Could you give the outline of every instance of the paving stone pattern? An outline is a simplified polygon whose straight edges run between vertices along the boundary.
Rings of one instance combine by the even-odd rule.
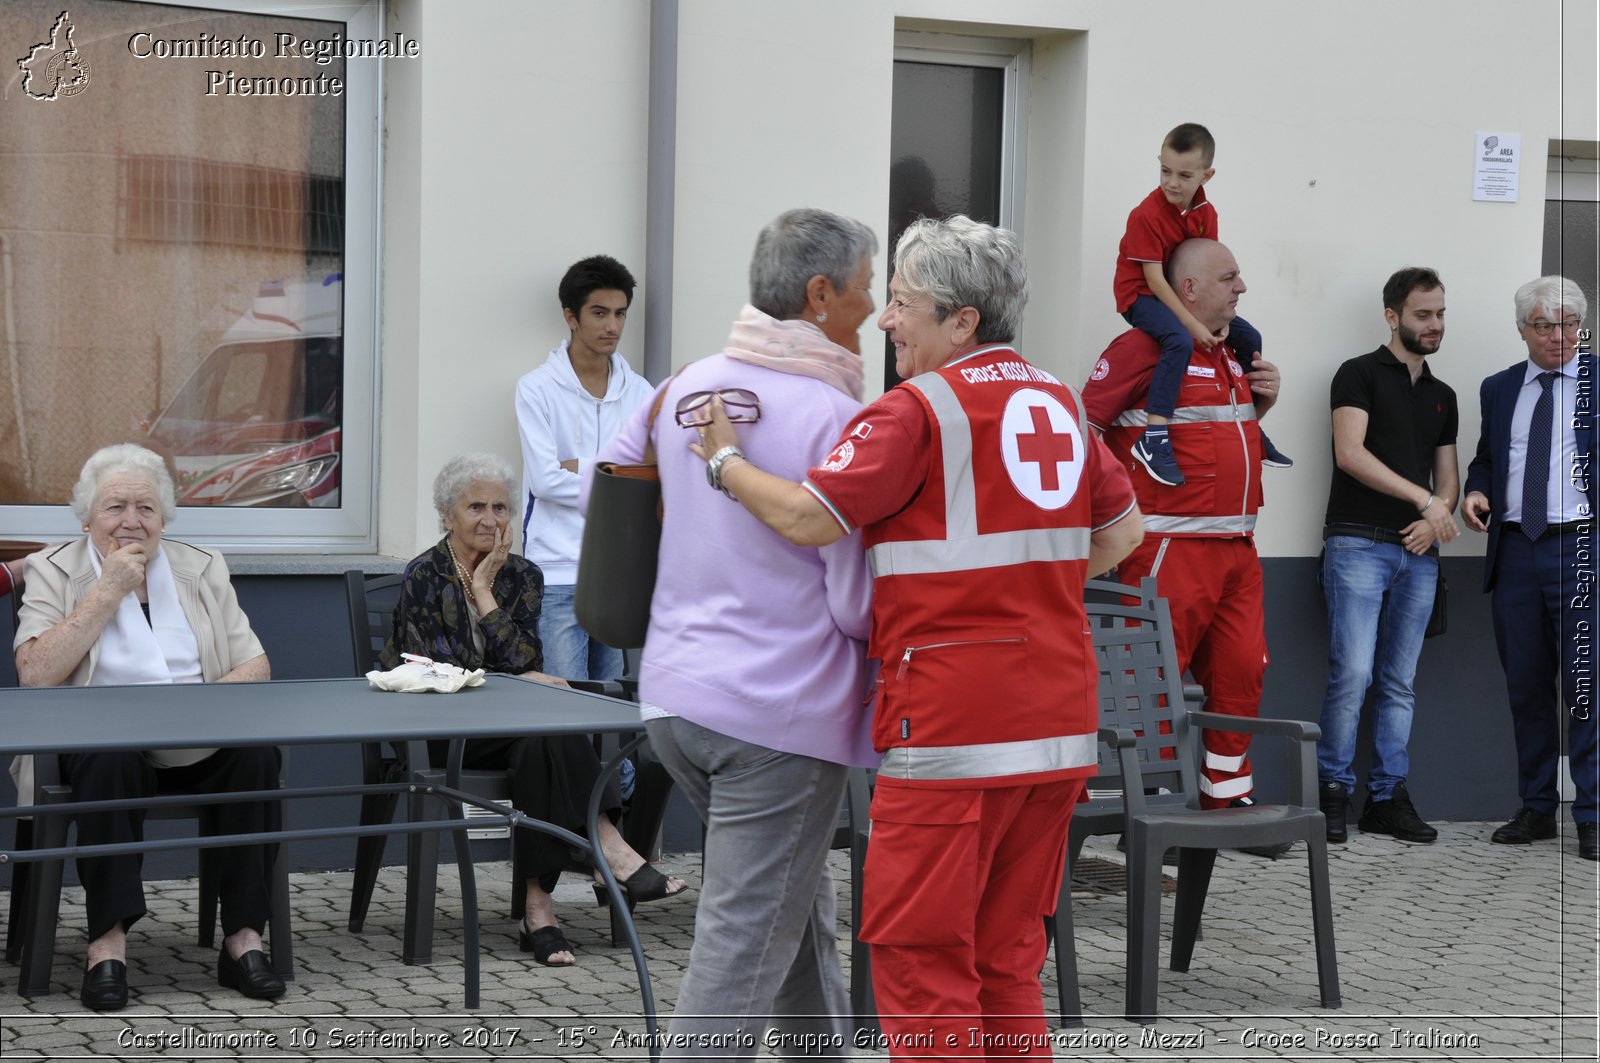
[[[1488,844],[1493,823],[1442,824],[1438,843],[1417,847],[1352,830],[1348,845],[1330,847],[1343,1008],[1319,1008],[1303,851],[1273,862],[1237,853],[1220,854],[1191,971],[1160,973],[1160,1023],[1141,1028],[1122,1019],[1124,920],[1122,896],[1087,891],[1074,904],[1086,1028],[1054,1032],[1055,1059],[1594,1060],[1597,1054],[1597,865],[1579,860],[1570,822],[1559,841],[1514,848]],[[541,968],[519,950],[509,912],[508,867],[483,863],[477,876],[483,908],[482,1008],[463,1010],[459,895],[453,866],[441,867],[435,965],[411,968],[400,963],[404,884],[399,868],[383,871],[365,933],[345,931],[350,873],[296,873],[291,879],[298,978],[278,1003],[252,1001],[214,985],[214,955],[194,944],[196,889],[193,879],[151,884],[151,913],[131,935],[132,1005],[116,1015],[94,1015],[78,1004],[83,896],[76,887],[65,891],[52,994],[29,1001],[15,996],[15,971],[0,965],[0,1055],[6,1059],[647,1059],[637,983],[628,951],[610,946],[606,913],[574,875],[557,890],[557,909],[580,960],[574,969]],[[668,1017],[689,955],[696,893],[639,908],[638,920],[659,1008]],[[849,914],[848,857],[838,852],[833,859],[841,916]],[[697,854],[668,855],[664,868],[698,884]],[[1085,852],[1098,859],[1121,860],[1108,839],[1092,839]],[[1054,961],[1044,970],[1046,1009],[1055,1012]],[[856,1058],[886,1058],[881,1046],[855,1049]],[[849,927],[841,926],[840,948],[848,969]]]

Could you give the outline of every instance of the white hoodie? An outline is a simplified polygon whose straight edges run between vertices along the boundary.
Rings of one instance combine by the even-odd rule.
[[[598,400],[585,389],[571,366],[567,340],[551,351],[546,362],[518,380],[515,403],[523,461],[524,517],[524,555],[540,567],[547,584],[570,585],[576,582],[584,519],[576,508],[582,470],[613,437],[634,411],[651,397],[655,389],[645,378],[634,372],[620,354],[612,353],[606,394]],[[561,468],[559,462],[574,459],[581,463],[578,474]]]

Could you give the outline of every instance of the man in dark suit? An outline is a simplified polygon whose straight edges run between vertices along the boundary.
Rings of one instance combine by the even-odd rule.
[[[1516,743],[1521,809],[1491,836],[1495,843],[1520,844],[1557,837],[1559,719],[1565,705],[1570,773],[1576,791],[1572,811],[1583,859],[1600,860],[1597,795],[1600,784],[1594,680],[1596,657],[1596,472],[1592,467],[1595,437],[1596,362],[1583,321],[1588,304],[1577,283],[1549,275],[1523,285],[1515,295],[1517,323],[1529,358],[1485,380],[1480,391],[1483,422],[1477,453],[1469,468],[1462,513],[1469,527],[1489,533],[1484,591],[1493,591],[1492,610],[1497,644],[1506,675]]]

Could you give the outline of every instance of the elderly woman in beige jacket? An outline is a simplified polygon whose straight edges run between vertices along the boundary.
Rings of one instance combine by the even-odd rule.
[[[173,483],[161,456],[131,443],[104,447],[88,459],[73,492],[73,507],[86,535],[32,556],[15,638],[17,673],[22,686],[254,681],[270,679],[269,661],[238,604],[221,554],[161,537],[176,508]],[[278,786],[279,756],[271,747],[62,755],[62,774],[78,801],[139,798],[165,788],[212,792],[274,789]],[[94,1011],[120,1010],[127,1002],[126,931],[146,913],[138,855],[79,859],[77,868],[86,893],[90,942],[80,999]],[[219,887],[224,940],[216,968],[219,983],[253,997],[276,998],[286,989],[263,955],[261,935],[269,913],[268,875],[274,846],[256,845],[224,849]],[[253,833],[280,829],[281,811],[276,801],[219,804],[202,828],[217,833]],[[118,812],[77,816],[80,845],[142,840],[142,812]],[[30,765],[13,765],[24,801],[31,795]]]

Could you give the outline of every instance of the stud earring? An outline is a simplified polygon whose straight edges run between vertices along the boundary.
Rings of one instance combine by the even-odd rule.
[[[819,312],[817,316],[817,323],[820,324],[826,322],[828,318],[827,312]]]

